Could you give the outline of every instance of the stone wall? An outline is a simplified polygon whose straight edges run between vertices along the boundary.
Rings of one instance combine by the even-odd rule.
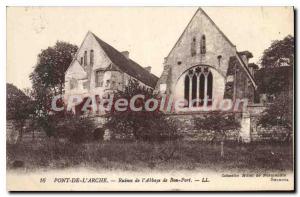
[[[32,122],[33,121],[27,120],[24,127],[23,128],[22,136],[21,137],[20,129],[18,128],[13,120],[7,120],[6,123],[6,142],[9,143],[15,143],[20,140],[24,141],[25,142],[30,142],[44,139],[46,136],[45,132],[41,130],[32,130],[30,124],[31,126]]]
[[[216,131],[212,131],[204,130],[200,128],[197,128],[195,124],[195,120],[202,118],[205,114],[206,113],[199,113],[195,114],[191,114],[169,115],[170,120],[175,120],[177,129],[180,135],[182,135],[182,136],[184,140],[193,141],[218,141],[220,140],[220,136],[215,134]],[[233,130],[226,132],[226,140],[231,141],[236,141],[240,140],[239,137],[239,130]]]

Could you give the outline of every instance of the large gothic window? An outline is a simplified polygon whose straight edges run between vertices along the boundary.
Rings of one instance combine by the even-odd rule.
[[[196,107],[203,106],[207,100],[207,106],[212,105],[213,93],[213,76],[209,68],[205,67],[201,66],[203,67],[199,67],[191,69],[185,74],[184,81],[184,97],[188,102],[188,107]]]

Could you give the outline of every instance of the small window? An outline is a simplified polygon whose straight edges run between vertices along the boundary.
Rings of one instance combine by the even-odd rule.
[[[195,56],[196,54],[196,39],[195,36],[192,40],[191,47],[191,56]]]
[[[90,65],[93,66],[94,62],[94,51],[92,50],[90,50]]]
[[[105,88],[106,86],[107,88],[110,84],[110,80],[106,80]]]
[[[205,54],[206,52],[206,38],[204,34],[201,38],[200,48],[201,46],[200,51],[201,54]]]
[[[77,88],[77,80],[73,78],[70,80],[70,88],[71,90]]]
[[[111,87],[114,88],[116,83],[117,82],[113,81],[111,83]]]
[[[160,84],[160,91],[161,93],[165,93],[167,88],[167,84]]]
[[[88,66],[87,65],[87,51],[85,51],[84,54],[84,67]]]
[[[86,80],[84,83],[83,81],[83,89],[87,89],[88,83]]]
[[[80,64],[83,65],[83,57],[81,57],[80,60]]]
[[[95,86],[98,87],[102,87],[103,85],[103,78],[104,72],[99,70],[97,72],[96,70],[95,77]]]

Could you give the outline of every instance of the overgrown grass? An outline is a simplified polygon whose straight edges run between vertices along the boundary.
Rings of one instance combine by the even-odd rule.
[[[252,171],[271,170],[292,170],[293,166],[293,150],[291,144],[273,143],[253,143],[247,144],[225,143],[224,149],[225,155],[222,159],[220,155],[220,145],[201,142],[177,141],[158,143],[119,141],[98,142],[82,144],[75,144],[68,142],[61,142],[53,139],[38,142],[14,144],[7,144],[7,169],[16,168],[15,163],[20,162],[19,168],[23,168],[27,170],[41,169],[42,168],[49,169],[80,167],[113,170],[118,169],[135,171],[151,169],[158,170],[184,170],[207,169],[216,171],[229,170],[248,170]]]

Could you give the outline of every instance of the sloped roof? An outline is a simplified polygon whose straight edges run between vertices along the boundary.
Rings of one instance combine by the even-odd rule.
[[[235,65],[240,65],[243,69],[244,67],[244,70],[248,76],[251,81],[252,81],[254,88],[257,88],[257,85],[253,75],[252,75],[247,67],[244,63],[239,56],[238,52],[236,56],[231,56],[229,60],[228,67],[226,75],[228,76],[230,75],[234,75]]]
[[[240,58],[240,54],[236,53],[237,60],[238,60],[244,69],[251,81],[255,89],[257,89],[257,85],[255,80],[251,73],[250,73],[249,69],[245,64],[241,57]]]
[[[128,58],[127,58],[120,52],[99,38],[94,34],[92,33],[95,38],[99,44],[106,54],[110,59],[119,69],[133,77],[139,80],[145,84],[151,87],[155,88],[156,84],[158,80],[158,77],[157,77],[146,70],[141,66],[132,60]]]

